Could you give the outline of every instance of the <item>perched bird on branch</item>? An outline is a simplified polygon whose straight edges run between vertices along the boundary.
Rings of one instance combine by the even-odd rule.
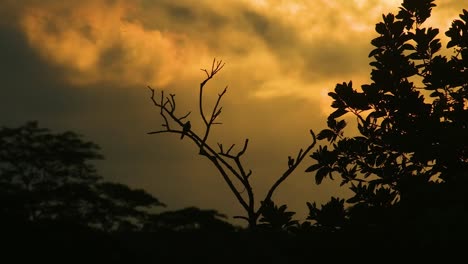
[[[181,139],[183,139],[183,138],[191,128],[191,125],[190,121],[187,121],[183,126],[183,130],[182,132]]]
[[[291,158],[291,156],[288,156],[288,167],[292,168],[290,167],[294,166],[294,160],[295,159]]]

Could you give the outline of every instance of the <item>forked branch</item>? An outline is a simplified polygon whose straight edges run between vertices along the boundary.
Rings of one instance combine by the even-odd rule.
[[[203,89],[207,82],[210,80],[224,67],[225,63],[222,62],[222,60],[216,61],[216,59],[214,59],[212,63],[211,70],[209,71],[206,69],[200,69],[205,72],[207,76],[200,84],[199,103],[199,105],[200,113],[204,122],[207,127],[210,123],[206,117],[203,111]],[[226,91],[227,86],[224,91],[218,98],[217,106],[219,102]],[[214,113],[216,109],[216,106],[213,110]]]
[[[221,100],[227,91],[227,85],[218,96],[216,102],[211,110],[211,114],[208,118],[205,114],[203,102],[203,94],[207,82],[213,78],[225,65],[222,61],[214,59],[210,70],[202,69],[206,74],[206,78],[200,83],[199,98],[199,106],[200,116],[204,126],[202,133],[197,133],[191,129],[191,124],[189,120],[185,121],[189,116],[191,112],[181,116],[176,115],[176,101],[174,93],[166,96],[162,90],[159,98],[155,98],[155,90],[149,86],[151,93],[151,100],[155,106],[159,108],[159,112],[163,119],[163,129],[147,133],[149,134],[170,133],[182,134],[181,139],[185,136],[193,141],[199,148],[199,154],[207,157],[218,170],[228,186],[248,215],[239,217],[248,221],[251,228],[255,227],[264,203],[255,211],[255,199],[253,189],[250,182],[250,178],[252,174],[252,170],[246,170],[241,159],[246,152],[248,147],[249,140],[246,139],[242,148],[237,153],[233,153],[236,144],[232,144],[227,150],[223,148],[223,144],[217,143],[219,151],[215,151],[207,142],[212,126],[221,123],[216,121],[222,112]],[[271,187],[263,201],[271,200],[273,194],[280,184],[286,180],[302,161],[311,149],[315,146],[316,142],[315,134],[310,130],[313,140],[304,152],[301,148],[295,160],[289,157],[287,169]],[[245,190],[247,197],[243,196]],[[240,184],[238,188],[235,183]],[[175,124],[177,128],[173,128]]]

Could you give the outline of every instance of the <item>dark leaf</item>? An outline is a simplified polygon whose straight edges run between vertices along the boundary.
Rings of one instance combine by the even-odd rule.
[[[378,54],[382,53],[383,49],[379,48],[375,48],[377,49],[373,49],[369,54],[368,57],[372,57]]]
[[[331,118],[335,119],[342,116],[348,112],[347,110],[343,108],[340,108],[334,111],[334,112],[330,114],[329,118]]]
[[[312,172],[322,167],[322,165],[320,164],[315,164],[310,166],[304,171],[307,172]]]
[[[412,45],[408,43],[404,43],[406,44],[402,45],[401,49],[404,50],[415,50],[415,47]]]
[[[323,130],[317,135],[317,139],[322,140],[322,139],[326,139],[330,141],[335,135],[335,132],[329,129],[325,129]]]
[[[323,167],[321,168],[317,171],[315,176],[316,184],[319,185],[320,185],[325,176],[329,173],[330,169],[327,167]]]
[[[375,29],[376,32],[382,35],[384,35],[387,31],[386,27],[384,23],[380,22],[381,23],[377,23]]]

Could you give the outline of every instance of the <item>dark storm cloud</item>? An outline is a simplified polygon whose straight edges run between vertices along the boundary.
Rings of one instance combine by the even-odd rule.
[[[36,52],[28,46],[23,34],[14,28],[0,27],[0,51],[1,55],[0,72],[1,87],[0,92],[0,96],[2,103],[0,104],[2,121],[8,123],[26,119],[33,119],[67,112],[74,103],[73,98],[68,98],[68,92],[60,86],[66,85],[61,77],[61,69],[50,65],[38,56]],[[61,109],[62,113],[57,113],[57,109]]]

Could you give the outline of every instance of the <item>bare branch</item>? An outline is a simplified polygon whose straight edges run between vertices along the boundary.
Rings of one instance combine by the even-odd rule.
[[[149,132],[146,134],[156,134],[169,132],[167,130],[163,130],[161,131],[155,131]]]
[[[242,156],[245,152],[248,146],[249,139],[246,139],[244,143],[244,147],[243,148],[237,155],[237,157],[238,157]]]
[[[264,200],[265,201],[270,201],[272,197],[274,192],[281,183],[286,180],[302,161],[304,158],[308,153],[316,144],[316,137],[313,131],[311,129],[310,132],[312,136],[312,143],[307,147],[305,151],[301,152],[300,150],[300,155],[298,155],[298,157],[295,163],[285,171],[281,177],[274,183],[268,192]],[[260,214],[263,207],[263,203],[262,206],[257,210],[256,214],[257,218]]]
[[[209,158],[216,167],[221,174],[225,181],[228,185],[231,190],[234,194],[239,202],[244,208],[247,211],[249,211],[249,206],[245,201],[229,177],[226,172],[219,163],[217,159],[214,157],[209,157]]]
[[[234,160],[235,158],[235,156],[225,153],[217,153],[220,155]]]
[[[207,142],[211,129],[213,125],[221,124],[221,122],[215,122],[222,112],[221,100],[228,90],[228,85],[219,93],[216,102],[211,110],[211,114],[209,117],[205,115],[203,104],[203,89],[208,81],[212,79],[225,65],[222,61],[214,59],[210,69],[200,69],[206,74],[206,78],[200,83],[199,98],[199,107],[200,115],[205,125],[205,130],[202,137],[194,131],[187,129],[187,125],[190,120],[186,122],[183,120],[188,118],[191,112],[179,117],[175,115],[176,105],[175,94],[170,94],[167,97],[162,90],[159,98],[155,98],[155,90],[148,86],[151,92],[151,99],[154,105],[160,109],[160,114],[164,120],[162,126],[166,129],[162,130],[148,132],[148,134],[153,134],[172,133],[185,135],[193,141],[199,148],[199,154],[208,158],[215,166],[243,208],[246,210],[247,216],[241,216],[235,217],[247,220],[251,226],[255,226],[264,206],[264,203],[256,210],[253,190],[250,184],[249,179],[252,174],[252,170],[246,171],[241,161],[241,157],[246,153],[248,147],[249,139],[245,139],[242,149],[236,154],[231,154],[234,150],[235,144],[232,144],[226,151],[221,143],[217,143],[219,151],[215,151]],[[270,188],[264,200],[264,201],[271,200],[273,194],[280,184],[287,179],[302,161],[307,154],[316,144],[315,134],[311,131],[313,142],[304,150],[300,149],[295,160],[290,155],[288,162],[288,168]],[[181,129],[171,129],[169,125],[176,123]],[[235,179],[239,180],[241,186],[235,186]]]
[[[217,73],[224,67],[225,63],[222,62],[222,60],[216,61],[216,59],[214,59],[212,63],[211,71],[209,72],[205,69],[201,69],[206,73],[207,77],[207,78],[200,83],[199,103],[199,105],[200,113],[204,122],[207,127],[209,123],[208,120],[204,114],[203,109],[203,95],[203,88],[208,81]]]
[[[161,112],[165,106],[164,103],[164,92],[165,91],[161,90],[161,94],[160,105],[159,105],[161,108]]]
[[[148,86],[151,92],[151,99],[154,105],[160,109],[160,115],[163,117],[165,130],[148,132],[148,134],[173,133],[180,134],[185,133],[186,136],[193,140],[196,145],[200,147],[200,154],[206,156],[216,167],[221,174],[225,181],[240,203],[247,212],[252,212],[251,206],[251,202],[247,203],[242,196],[238,189],[236,187],[227,172],[231,173],[242,183],[244,190],[248,190],[243,177],[225,160],[208,145],[206,143],[206,136],[203,140],[199,137],[193,131],[173,130],[169,128],[169,123],[168,116],[173,121],[183,128],[186,123],[183,123],[182,120],[188,117],[191,112],[181,117],[176,117],[174,113],[176,105],[175,95],[171,93],[169,97],[165,97],[164,91],[161,91],[159,102],[155,99],[155,90]],[[201,84],[201,88],[205,85],[207,81],[213,77],[225,65],[220,62],[213,61],[211,72],[206,71],[208,78]],[[214,122],[215,117],[211,116],[210,122],[206,122],[206,118],[203,113],[202,102],[200,102],[201,115],[208,129]],[[220,98],[219,97],[213,112],[215,116],[220,114],[220,109],[218,109]],[[222,153],[223,151],[222,145],[217,143]],[[200,100],[202,97],[202,89],[200,92]],[[228,150],[231,151],[234,145]],[[226,93],[224,90],[222,94]]]
[[[171,101],[171,103],[172,101],[171,106],[174,111],[176,108],[175,94],[170,94]]]
[[[229,153],[233,148],[235,145],[236,144],[232,144],[230,148],[229,148],[225,154],[229,154]]]
[[[213,109],[209,122],[205,122],[206,127],[205,134],[203,138],[203,142],[206,142],[210,132],[211,126],[215,124],[222,124],[220,123],[216,123],[214,122],[217,117],[221,114],[222,107],[221,107],[218,109],[222,96],[226,93],[227,89],[227,86],[226,86],[221,94],[218,94],[218,98]],[[200,93],[202,93],[202,90],[200,90]]]
[[[228,86],[226,86],[221,94],[218,94],[218,98],[213,109],[212,115],[210,120],[211,120],[212,123],[221,112],[222,108],[221,106],[218,110],[218,108],[219,104],[222,98],[227,91]]]
[[[303,149],[301,148],[296,158],[296,161],[298,161],[302,155],[303,151]]]
[[[153,131],[146,133],[149,134],[153,134],[168,133],[177,133],[181,134],[182,132],[174,130],[162,130],[158,131]]]
[[[167,128],[167,130],[170,130],[169,123],[167,118],[164,114],[164,112],[163,110],[165,106],[163,105],[162,100],[164,93],[165,92],[161,91],[161,103],[157,103],[156,99],[155,98],[155,89],[154,89],[149,86],[147,86],[151,92],[151,96],[150,98],[155,106],[159,107],[160,109],[160,114],[163,118],[164,120],[164,124],[163,122],[162,126]]]
[[[172,114],[175,110],[173,103],[169,98],[166,98],[166,102],[165,100],[164,106],[167,106],[165,105],[169,104]]]
[[[191,111],[190,111],[185,115],[183,116],[178,119],[180,121],[188,117],[191,113]]]
[[[218,94],[218,97],[222,97],[227,91],[228,86],[226,86],[221,94]]]
[[[218,116],[221,114],[222,108],[223,107],[219,108],[217,112],[213,114],[211,120],[214,121],[217,117]]]
[[[208,79],[210,75],[209,74],[207,70],[205,69],[200,69],[205,72],[207,76]]]
[[[216,60],[214,59],[212,63],[211,72],[213,72],[215,63]]]
[[[150,99],[151,99],[155,106],[159,106],[157,102],[156,102],[154,97],[155,95],[155,90],[149,86],[147,86],[150,91],[151,91],[151,95]]]

